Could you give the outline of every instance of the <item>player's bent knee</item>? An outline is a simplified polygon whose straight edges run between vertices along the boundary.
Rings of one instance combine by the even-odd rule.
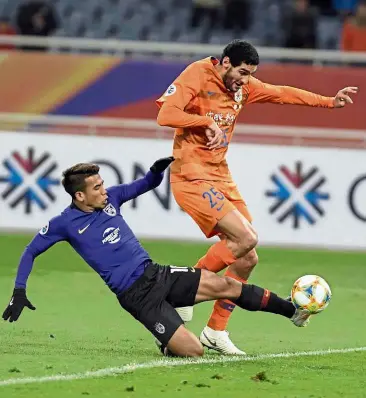
[[[175,355],[181,357],[200,357],[204,355],[204,350],[202,345],[198,340],[194,342],[190,341],[187,345],[184,341],[181,342],[182,346],[180,347],[174,346],[176,347],[172,347],[171,344],[168,344],[168,349]]]
[[[246,255],[257,246],[258,240],[257,234],[253,231],[250,231],[246,230],[241,237],[238,247],[239,254],[238,257],[242,257]]]
[[[251,250],[244,258],[249,267],[253,267],[254,268],[256,264],[257,264],[259,259],[258,256],[257,252],[255,250]]]
[[[198,344],[195,344],[193,348],[192,346],[189,351],[187,356],[190,357],[202,357],[204,354],[204,349],[201,343],[198,340]]]
[[[182,325],[181,325],[169,341],[167,345],[168,350],[175,355],[181,357],[198,357],[203,356],[204,350],[202,345],[196,336]]]
[[[217,286],[216,296],[219,298],[227,298],[236,297],[239,293],[240,295],[241,287],[241,283],[230,277],[224,276],[220,278],[221,280],[219,284]]]
[[[230,277],[224,276],[223,278],[225,282],[225,290],[230,291],[235,288],[239,285],[241,285],[242,284],[238,281]]]

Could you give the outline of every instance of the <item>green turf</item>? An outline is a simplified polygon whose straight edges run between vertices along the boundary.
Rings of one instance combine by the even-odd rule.
[[[0,322],[0,380],[37,376],[77,373],[133,363],[142,363],[161,359],[149,333],[128,314],[121,310],[116,300],[98,276],[66,244],[60,243],[38,258],[28,284],[28,296],[37,309],[34,313],[26,309],[16,324]],[[93,379],[0,387],[0,397],[99,397],[137,397],[180,396],[203,397],[215,395],[229,397],[366,397],[365,373],[366,352],[318,357],[307,357],[265,360],[250,362],[184,366],[171,368],[143,369],[117,376]],[[347,253],[322,251],[263,249],[259,250],[260,260],[251,281],[286,296],[295,278],[304,274],[315,273],[323,276],[331,285],[334,297],[325,312],[313,318],[308,328],[300,329],[295,327],[286,319],[270,314],[246,312],[236,309],[228,327],[233,341],[250,354],[304,351],[366,346],[366,291],[364,285],[366,278],[366,255],[362,253]],[[10,297],[18,261],[24,247],[29,242],[30,236],[0,236],[0,304],[4,309]],[[142,242],[157,262],[181,265],[193,265],[206,249],[208,245],[165,242]],[[196,307],[193,321],[189,327],[198,334],[206,322],[212,307],[209,302]],[[265,372],[265,380],[257,381],[259,372]],[[215,354],[209,353],[210,358],[217,358]],[[134,391],[125,390],[133,387]]]

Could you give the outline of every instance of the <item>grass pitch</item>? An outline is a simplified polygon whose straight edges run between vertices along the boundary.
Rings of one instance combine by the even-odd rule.
[[[303,329],[294,327],[287,319],[266,313],[250,313],[236,308],[228,327],[233,341],[250,356],[249,360],[235,362],[208,351],[204,359],[207,363],[166,360],[160,356],[148,331],[120,308],[116,299],[96,273],[89,268],[67,244],[60,243],[38,258],[28,283],[27,296],[37,308],[35,312],[25,309],[19,321],[12,324],[0,322],[0,397],[52,398],[88,396],[93,397],[211,397],[215,395],[224,397],[366,397],[366,351],[326,353],[328,349],[362,348],[366,346],[366,255],[362,253],[350,253],[259,248],[260,261],[250,280],[281,295],[287,295],[293,282],[301,275],[314,273],[322,276],[330,283],[333,295],[330,305],[323,313],[313,317],[309,327]],[[31,236],[0,235],[0,311],[5,308],[10,298],[19,257]],[[163,264],[192,265],[205,253],[208,245],[144,240],[143,244],[154,260]],[[198,335],[207,320],[212,308],[211,302],[195,306],[194,318],[188,327]],[[283,357],[273,355],[290,351],[293,356]],[[304,355],[299,354],[305,351],[320,351]]]

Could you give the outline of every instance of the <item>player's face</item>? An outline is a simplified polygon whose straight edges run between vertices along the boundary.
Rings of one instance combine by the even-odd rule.
[[[104,186],[104,181],[98,174],[89,177],[85,179],[86,185],[84,192],[83,191],[84,197],[84,204],[89,207],[95,209],[102,209],[106,206],[107,202],[107,192]]]
[[[226,68],[226,72],[223,77],[224,84],[229,91],[236,92],[244,85],[248,84],[251,75],[255,73],[258,67],[254,65],[248,65],[243,62],[240,66],[234,67],[228,62],[225,66],[225,60],[223,66]]]

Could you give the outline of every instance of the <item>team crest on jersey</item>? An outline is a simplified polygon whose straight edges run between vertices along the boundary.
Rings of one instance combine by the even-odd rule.
[[[116,216],[117,213],[115,207],[111,204],[109,203],[103,210],[106,214],[112,217]]]
[[[165,332],[165,326],[159,322],[156,322],[154,326],[156,331],[160,334],[164,334]]]
[[[44,226],[43,226],[39,232],[41,235],[45,235],[48,231],[49,227],[49,223],[48,223]]]
[[[173,84],[169,86],[165,94],[165,96],[169,96],[174,94],[176,91],[176,86]]]
[[[237,92],[235,92],[234,98],[236,102],[240,102],[238,103],[242,102],[243,96],[241,87]]]

